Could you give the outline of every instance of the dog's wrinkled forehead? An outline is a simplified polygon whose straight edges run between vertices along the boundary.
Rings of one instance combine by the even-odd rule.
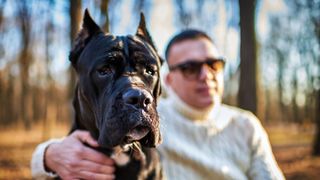
[[[160,60],[158,56],[156,51],[154,50],[152,46],[148,44],[148,43],[137,36],[127,35],[129,36],[117,36],[117,39],[120,39],[120,47],[124,48],[123,49],[124,54],[126,57],[130,57],[130,55],[135,53],[136,52],[141,52],[157,61],[159,64],[157,65],[160,65]]]
[[[82,71],[90,69],[96,62],[105,59],[111,55],[116,53],[121,55],[125,61],[135,61],[134,57],[138,54],[148,58],[147,59],[155,62],[151,62],[160,67],[161,63],[159,57],[153,47],[146,42],[142,39],[137,36],[130,35],[126,36],[115,36],[110,34],[106,34],[100,33],[91,39],[82,52],[77,63],[77,67],[78,71]]]
[[[155,46],[149,33],[146,27],[145,20],[143,13],[140,14],[140,22],[135,35],[121,36],[116,36],[112,35],[108,32],[104,33],[91,17],[88,11],[89,10],[85,10],[82,27],[76,39],[73,47],[69,55],[69,59],[78,72],[82,66],[89,66],[98,59],[105,58],[110,52],[115,51],[122,54],[123,59],[130,59],[131,55],[136,55],[132,52],[138,53],[139,52],[141,53],[140,57],[145,55],[150,57],[148,59],[157,61],[158,68],[162,63],[162,61],[156,50]]]

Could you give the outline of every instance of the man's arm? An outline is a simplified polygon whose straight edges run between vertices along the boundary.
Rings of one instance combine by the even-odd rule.
[[[92,149],[84,145],[85,143],[93,147],[98,147],[97,142],[91,137],[89,132],[77,130],[67,137],[63,139],[57,140],[50,140],[39,145],[36,149],[33,154],[31,163],[32,177],[36,179],[55,178],[57,175],[64,179],[114,179],[114,161],[108,157],[103,154]]]
[[[276,161],[272,152],[271,146],[266,132],[258,119],[254,117],[253,122],[254,130],[252,140],[252,146],[251,167],[248,173],[250,179],[270,179],[281,180],[285,179],[279,167],[278,166]]]

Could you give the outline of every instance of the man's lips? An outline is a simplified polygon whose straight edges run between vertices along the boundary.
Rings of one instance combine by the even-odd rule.
[[[208,86],[201,86],[197,88],[196,87],[196,92],[201,95],[208,96],[210,96],[212,94],[212,90],[215,88],[211,88]]]
[[[198,94],[205,95],[210,95],[210,88],[206,87],[201,87],[203,88],[197,88],[196,91]]]

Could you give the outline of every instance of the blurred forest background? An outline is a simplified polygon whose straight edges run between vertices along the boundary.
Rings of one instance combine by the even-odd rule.
[[[140,10],[145,13],[148,28],[161,55],[163,55],[166,44],[174,34],[185,28],[197,28],[205,31],[212,37],[220,50],[227,58],[225,73],[225,87],[224,102],[250,110],[258,116],[268,132],[277,161],[288,179],[320,179],[320,54],[320,0],[314,0],[176,0],[72,0],[68,1],[58,0],[0,0],[0,179],[30,179],[29,161],[33,150],[38,143],[52,137],[60,137],[66,134],[73,117],[73,113],[71,104],[76,78],[68,60],[68,54],[73,40],[81,26],[82,16],[85,8],[89,9],[94,19],[106,30],[118,35],[134,33],[138,22]],[[166,72],[165,65],[162,72]]]

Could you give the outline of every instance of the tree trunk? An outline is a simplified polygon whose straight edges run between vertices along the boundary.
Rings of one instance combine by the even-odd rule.
[[[240,16],[241,41],[240,48],[240,55],[241,59],[240,66],[240,82],[238,96],[238,105],[242,108],[250,111],[257,114],[257,85],[258,81],[257,70],[257,61],[256,48],[255,25],[255,8],[256,0],[239,0]]]
[[[293,120],[296,124],[297,123],[301,124],[301,121],[299,117],[299,108],[297,102],[298,88],[297,75],[295,74],[293,74],[293,89],[292,87],[293,93],[292,100],[293,116]],[[297,72],[297,69],[295,69],[294,72]]]
[[[316,132],[314,140],[313,149],[313,155],[318,156],[320,156],[320,89],[316,89],[315,92],[315,105],[316,103],[315,110],[315,118],[316,128]],[[315,28],[314,30],[317,38],[318,44],[319,46],[320,42],[320,18],[319,13],[312,13],[313,12],[317,12],[319,11],[318,8],[320,4],[320,2],[318,1],[307,1],[308,8],[312,10],[313,11],[308,11],[313,14],[311,17]],[[320,80],[320,60],[318,57],[317,61],[318,69],[318,74],[315,78],[315,81],[319,82]]]
[[[281,51],[275,47],[274,47],[279,58],[278,61],[278,102],[280,106],[280,121],[284,122],[283,121],[287,118],[285,117],[287,113],[286,114],[285,106],[283,102],[283,80],[284,68],[284,63],[285,59]]]
[[[48,18],[46,26],[45,43],[46,66],[46,79],[48,83],[48,84],[45,90],[44,107],[44,112],[43,127],[42,132],[43,130],[42,136],[43,140],[46,140],[51,137],[52,121],[55,122],[55,119],[51,118],[52,115],[49,113],[52,113],[51,108],[50,110],[51,105],[56,98],[54,96],[53,90],[54,82],[52,77],[50,73],[50,63],[51,59],[50,54],[50,44],[52,43],[53,39],[54,30],[54,26],[52,23],[52,18],[51,20],[52,15],[53,14],[49,13],[51,11],[48,11]]]
[[[316,126],[316,134],[314,140],[313,151],[313,155],[318,156],[320,156],[320,92],[319,88],[316,92],[316,109],[315,113],[316,112],[315,116]]]
[[[80,28],[80,24],[82,16],[82,1],[80,0],[71,0],[70,3],[70,12],[69,10],[70,16],[70,27],[71,25],[70,34],[70,48],[72,48],[75,38]],[[74,94],[75,85],[76,81],[76,75],[74,70],[72,66],[70,65],[69,71],[70,77],[69,87],[68,89],[69,93],[68,94],[68,98],[71,100]]]
[[[8,77],[9,77],[7,83],[8,83],[8,87],[6,89],[6,95],[5,93],[7,104],[6,102],[5,113],[5,118],[8,122],[8,124],[17,122],[18,118],[18,113],[20,113],[16,110],[19,109],[18,104],[19,102],[15,101],[15,81],[16,81],[15,77],[11,74],[9,74]]]
[[[100,4],[100,8],[101,16],[105,18],[105,22],[103,22],[102,26],[104,31],[107,32],[109,32],[109,21],[108,10],[109,0],[101,0]]]
[[[0,123],[6,123],[4,122],[8,120],[4,119],[5,111],[6,106],[4,106],[5,102],[5,95],[6,85],[4,80],[3,75],[4,74],[2,70],[0,70],[0,103],[3,107],[0,108]]]
[[[26,129],[30,129],[31,127],[32,113],[32,100],[30,91],[29,78],[29,68],[31,63],[32,57],[31,51],[30,50],[31,28],[30,24],[31,16],[30,11],[31,13],[31,7],[28,7],[27,3],[29,2],[25,1],[20,1],[18,4],[19,9],[18,13],[18,17],[21,26],[22,42],[21,44],[22,48],[19,58],[20,73],[21,89],[21,99],[20,103],[21,107],[20,112],[21,118],[23,122]]]
[[[0,31],[2,28],[4,16],[3,15],[3,10],[5,6],[6,0],[2,0],[4,1],[0,1]]]

